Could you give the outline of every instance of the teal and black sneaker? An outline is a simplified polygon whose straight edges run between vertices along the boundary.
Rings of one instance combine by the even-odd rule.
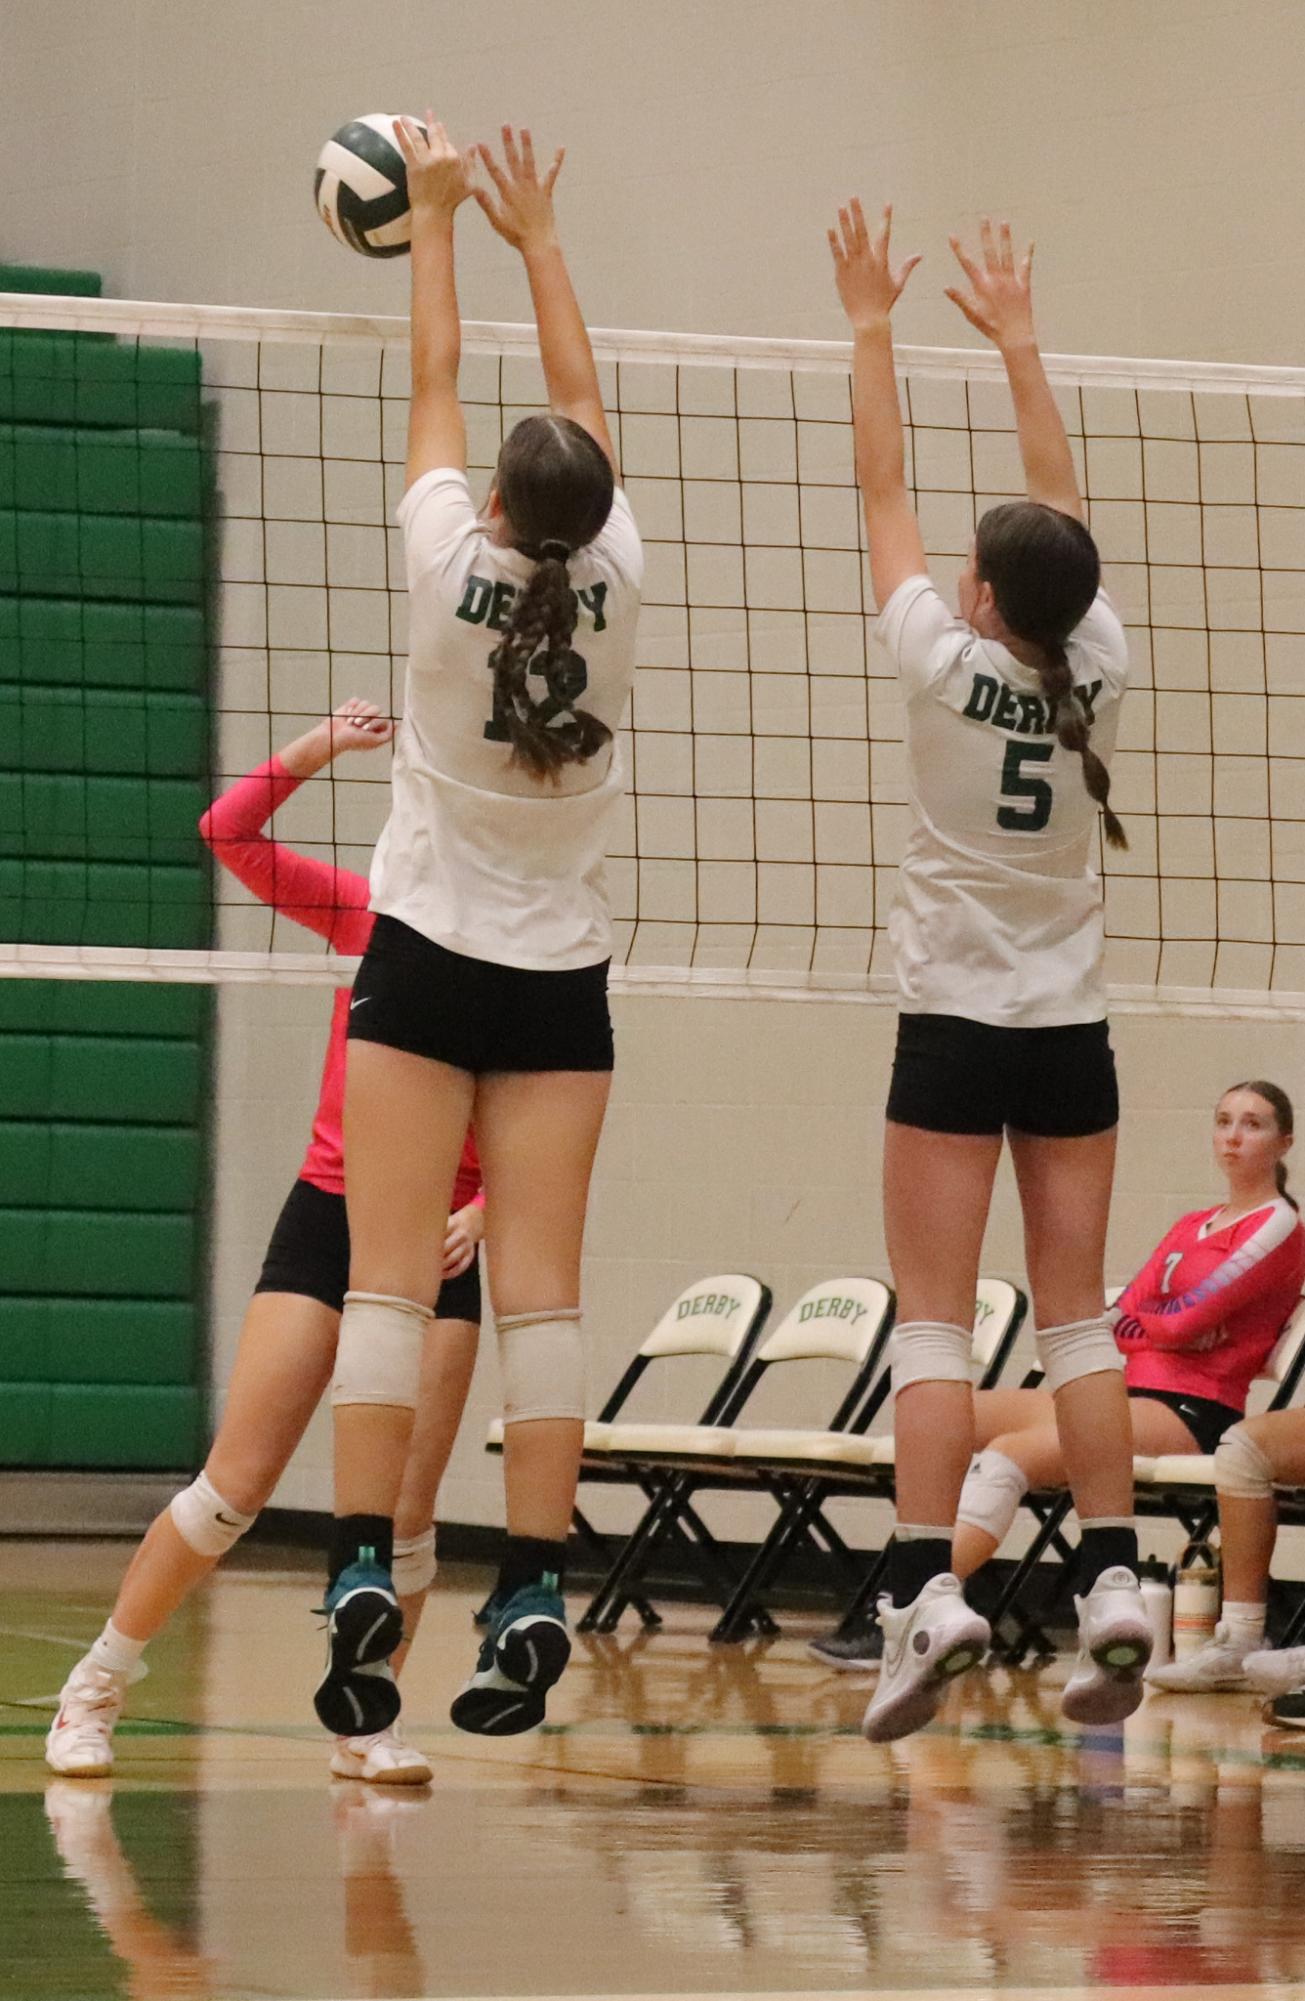
[[[550,1574],[520,1589],[504,1602],[494,1604],[492,1622],[479,1650],[476,1670],[454,1700],[449,1714],[456,1727],[475,1734],[510,1735],[534,1728],[544,1720],[546,1693],[560,1677],[570,1657],[571,1644],[557,1578]]]
[[[385,1730],[399,1717],[400,1695],[388,1662],[403,1635],[403,1619],[389,1572],[376,1563],[373,1550],[367,1549],[341,1572],[326,1597],[328,1646],[327,1671],[314,1696],[314,1707],[322,1726],[337,1736],[366,1736]]]

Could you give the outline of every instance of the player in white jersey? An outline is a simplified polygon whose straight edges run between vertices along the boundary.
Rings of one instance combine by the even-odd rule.
[[[1129,1418],[1120,1354],[1105,1316],[1103,1260],[1119,1108],[1102,985],[1103,929],[1099,886],[1090,866],[1099,813],[1109,841],[1123,845],[1106,769],[1128,672],[1124,631],[1104,594],[1067,437],[1037,349],[1026,258],[1016,266],[1008,227],[984,227],[980,262],[956,248],[970,288],[948,294],[1002,353],[1011,389],[1029,498],[985,513],[959,585],[959,619],[932,586],[905,476],[890,313],[917,259],[894,271],[889,258],[890,211],[873,241],[856,202],[829,234],[840,295],[852,325],[855,439],[881,640],[896,663],[905,699],[907,770],[913,818],[890,927],[902,1008],[885,1132],[885,1232],[899,1302],[893,1352],[898,1524],[881,1611],[884,1669],[862,1727],[876,1742],[904,1735],[932,1717],[947,1681],[980,1660],[991,1636],[950,1571],[950,1536],[974,1441],[969,1329],[984,1232],[1003,1136],[1009,1137],[1020,1193],[1040,1352],[1083,1533],[1080,1657],[1062,1704],[1072,1721],[1115,1721],[1136,1707],[1151,1640],[1137,1581]]]
[[[622,773],[614,734],[631,686],[642,561],[639,537],[616,476],[592,350],[555,232],[552,193],[562,156],[539,176],[529,134],[503,129],[504,163],[476,148],[492,186],[474,193],[497,232],[520,251],[531,288],[550,412],[522,420],[504,441],[487,503],[478,512],[466,481],[466,428],[456,389],[461,339],[454,276],[454,214],[471,190],[472,156],[460,157],[440,126],[398,122],[412,197],[412,378],[406,490],[401,506],[412,623],[404,718],[397,737],[391,814],[372,867],[373,934],[353,991],[345,1108],[347,1205],[353,1252],[334,1385],[337,1514],[328,1597],[329,1663],[315,1703],[326,1727],[373,1732],[398,1715],[398,1693],[386,1663],[402,1631],[390,1573],[393,1514],[416,1395],[424,1323],[462,1136],[474,1119],[486,1195],[485,1241],[504,1396],[508,1542],[476,1671],[453,1703],[453,1721],[467,1730],[506,1735],[535,1725],[571,1650],[560,1589],[583,1437],[585,1390],[579,1300],[581,1243],[590,1173],[608,1096],[613,1057],[606,980],[611,941],[602,856]]]

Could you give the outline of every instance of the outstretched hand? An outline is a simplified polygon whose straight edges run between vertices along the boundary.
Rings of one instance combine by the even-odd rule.
[[[395,725],[392,720],[384,716],[377,705],[359,698],[350,698],[333,712],[320,726],[327,736],[331,758],[351,750],[369,750],[381,747],[393,738]]]
[[[427,110],[425,131],[416,120],[401,116],[394,120],[395,137],[406,161],[409,196],[414,215],[423,211],[450,219],[462,201],[472,193],[473,152],[461,154],[451,142],[443,125],[435,121],[432,112]]]
[[[480,143],[473,149],[493,185],[494,194],[478,185],[473,194],[496,232],[523,254],[552,242],[555,234],[552,192],[565,157],[565,148],[558,148],[542,179],[537,170],[531,132],[523,127],[518,135],[510,125],[501,128],[504,163],[500,165],[489,146]]]
[[[890,261],[891,205],[885,206],[881,231],[871,239],[860,200],[855,198],[839,210],[839,230],[830,228],[827,233],[835,268],[836,282],[842,304],[854,329],[868,327],[886,321],[914,268],[921,261],[919,254],[908,257],[895,272]]]
[[[1035,341],[1031,295],[1031,272],[1034,247],[1031,243],[1017,266],[1009,224],[1003,221],[996,232],[986,216],[981,223],[981,264],[970,257],[956,236],[948,239],[970,285],[968,293],[958,288],[947,288],[946,295],[973,326],[1000,349]]]

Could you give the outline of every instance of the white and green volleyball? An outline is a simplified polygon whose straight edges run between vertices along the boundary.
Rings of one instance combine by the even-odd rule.
[[[369,257],[391,257],[407,253],[410,247],[411,217],[404,158],[395,135],[393,114],[366,114],[342,126],[322,149],[316,165],[315,196],[319,213],[334,236],[343,244]]]

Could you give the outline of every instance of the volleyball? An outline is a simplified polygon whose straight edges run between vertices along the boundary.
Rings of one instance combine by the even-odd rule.
[[[406,254],[410,248],[411,216],[404,158],[394,134],[395,117],[390,114],[366,114],[345,124],[325,143],[317,159],[314,188],[317,211],[338,241],[366,256],[382,258]]]

